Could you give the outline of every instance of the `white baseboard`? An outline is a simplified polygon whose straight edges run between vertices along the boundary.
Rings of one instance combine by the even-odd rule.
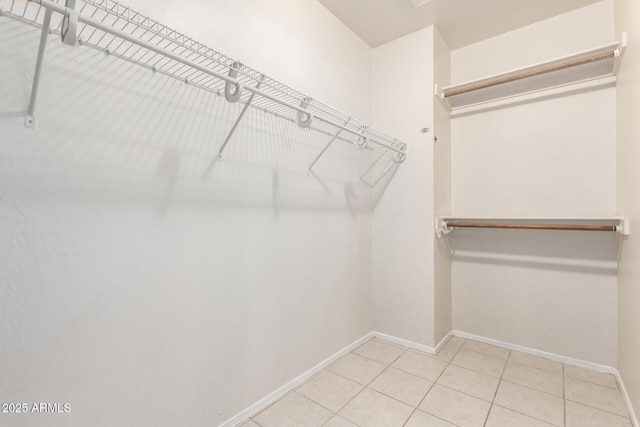
[[[263,398],[249,407],[220,425],[219,427],[232,427],[237,426],[248,420],[249,417],[259,412],[274,403],[290,391],[301,385],[314,375],[341,357],[347,354],[367,341],[374,337],[374,332],[370,332],[328,358],[324,360],[315,366]]]
[[[582,360],[535,349],[494,339],[489,338],[460,331],[454,330],[453,335],[460,337],[498,346],[512,350],[518,351],[573,365],[590,369],[605,373],[616,374],[617,370],[612,367]]]
[[[374,331],[372,336],[389,342],[398,344],[406,347],[415,349],[432,354],[437,354],[449,339],[453,336],[453,332],[449,332],[435,347],[431,347],[426,345],[421,344],[408,340],[385,334],[380,332]]]
[[[617,381],[631,420],[633,427],[640,427],[639,423],[619,371],[615,368],[582,360],[556,354],[530,348],[523,346],[489,338],[459,331],[453,331],[453,335],[460,337],[498,346],[501,347],[547,358],[553,360],[606,373],[613,374]]]
[[[435,350],[436,350],[435,354],[439,353],[442,348],[453,336],[453,331],[451,331],[436,345]]]
[[[617,380],[625,402],[633,427],[640,427],[640,425],[636,416],[634,409],[632,405],[624,383],[622,379],[618,370],[616,370],[615,375]]]

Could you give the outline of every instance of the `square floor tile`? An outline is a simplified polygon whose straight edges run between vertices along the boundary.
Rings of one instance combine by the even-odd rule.
[[[369,385],[370,389],[374,390],[396,399],[413,407],[417,406],[434,383],[391,367],[389,367]]]
[[[264,427],[308,427],[321,426],[332,417],[333,414],[325,408],[294,392],[292,392],[253,418],[258,424]]]
[[[477,352],[461,348],[450,363],[477,371],[478,372],[499,378],[502,374],[506,363],[505,359],[500,358]]]
[[[589,369],[567,364],[565,364],[564,370],[565,376],[576,379],[596,384],[616,389],[618,388],[617,382],[613,374],[599,372],[595,370]]]
[[[542,357],[520,352],[512,350],[510,354],[509,360],[517,363],[533,367],[551,372],[558,374],[563,374],[563,363]]]
[[[406,350],[395,345],[386,343],[376,339],[370,340],[353,351],[354,353],[381,363],[388,365],[398,358],[398,357]]]
[[[566,401],[566,427],[632,427],[630,420],[626,417],[616,415],[570,401]]]
[[[456,427],[455,425],[434,416],[419,410],[417,410],[410,418],[404,427]]]
[[[544,392],[558,396],[563,398],[563,375],[557,374],[547,371],[529,366],[509,361],[502,377],[505,380]]]
[[[503,380],[500,384],[494,403],[498,405],[543,421],[562,427],[564,422],[564,401],[562,398],[535,390]]]
[[[441,361],[429,356],[411,350],[406,352],[391,365],[393,367],[428,380],[434,382],[446,367],[447,363]]]
[[[357,425],[337,415],[334,416],[334,417],[330,419],[327,423],[322,426],[324,427],[358,427]]]
[[[372,390],[365,389],[345,406],[339,413],[340,416],[361,426],[379,427],[401,427],[413,412],[413,408],[410,406]]]
[[[431,389],[419,407],[419,409],[437,417],[461,427],[482,427],[484,423],[490,407],[490,403],[457,391],[436,384]]]
[[[378,362],[351,353],[340,359],[326,369],[332,372],[341,375],[351,380],[363,385],[367,385],[386,368],[386,366]]]
[[[485,427],[552,427],[553,425],[527,416],[496,405],[493,405],[489,414]]]
[[[445,386],[481,399],[492,403],[500,379],[487,375],[465,368],[454,365],[449,365],[438,379],[437,384]]]
[[[458,352],[461,347],[449,344],[447,344],[441,348],[437,355],[431,355],[431,357],[435,358],[444,362],[450,362],[457,352]]]
[[[509,350],[504,348],[476,341],[470,340],[466,340],[462,348],[465,349],[485,354],[503,359],[507,359],[509,355]]]
[[[618,390],[603,386],[571,378],[565,378],[565,399],[590,406],[599,409],[626,417],[627,411],[621,394]]]
[[[323,371],[297,389],[298,393],[334,412],[339,411],[345,404],[359,393],[363,388],[363,386],[342,376],[333,373],[329,371]]]
[[[452,336],[450,340],[446,343],[452,345],[459,347],[463,346],[463,345],[466,340],[463,338],[456,336]]]

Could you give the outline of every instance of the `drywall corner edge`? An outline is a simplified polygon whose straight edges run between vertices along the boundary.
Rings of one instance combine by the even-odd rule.
[[[355,341],[321,362],[268,395],[225,422],[219,425],[219,427],[233,427],[247,421],[249,417],[258,413],[275,402],[287,393],[302,384],[314,375],[341,357],[345,355],[366,342],[375,336],[375,332],[370,332]]]

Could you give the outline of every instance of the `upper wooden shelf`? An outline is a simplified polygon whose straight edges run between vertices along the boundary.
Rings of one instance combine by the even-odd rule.
[[[622,33],[621,41],[597,48],[506,72],[467,82],[436,89],[436,95],[452,110],[537,92],[608,77],[615,77],[626,46],[626,33]]]

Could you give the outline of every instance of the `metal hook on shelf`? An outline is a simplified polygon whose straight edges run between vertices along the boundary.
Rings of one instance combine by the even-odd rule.
[[[357,139],[354,143],[354,146],[359,149],[363,149],[367,147],[369,141],[368,137],[364,135],[367,129],[366,126],[363,126],[359,128],[359,132],[360,134]]]
[[[363,149],[367,147],[369,138],[365,136],[359,136],[357,140],[354,145],[357,147],[355,148]]]
[[[406,145],[402,145],[398,148],[402,151],[398,152],[394,152],[393,156],[393,160],[397,163],[399,163],[403,162],[406,158]]]
[[[251,104],[256,94],[252,92],[250,96],[227,136],[224,141],[218,152],[218,158],[222,158],[222,153],[232,136],[243,117],[246,112]],[[265,79],[265,75],[261,75],[259,80],[256,85],[256,88],[260,88]]]
[[[63,44],[74,47],[76,46],[78,40],[77,36],[78,12],[74,10],[75,4],[75,0],[66,0],[66,9],[61,25],[61,39]]]
[[[310,126],[314,116],[310,113],[305,113],[298,111],[296,116],[297,118],[297,123],[299,127],[306,128]],[[311,102],[312,98],[304,97],[300,104],[300,108],[305,109],[309,106],[309,102]]]
[[[238,102],[242,96],[243,88],[242,84],[238,80],[236,83],[226,82],[225,85],[225,97],[229,102],[234,103]],[[238,74],[239,70],[242,66],[241,62],[236,61],[231,66],[228,73],[229,77],[236,78]]]

